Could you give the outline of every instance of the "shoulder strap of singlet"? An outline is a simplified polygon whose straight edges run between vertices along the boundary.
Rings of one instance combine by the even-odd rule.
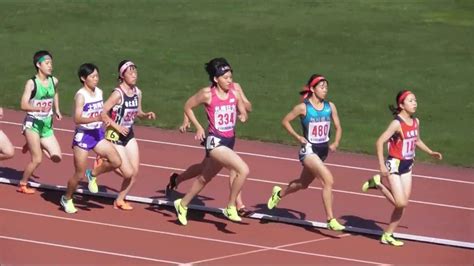
[[[116,88],[115,87],[114,91],[118,91],[120,94],[121,98],[121,102],[118,104],[123,104],[124,102],[124,93],[121,87],[120,86]]]
[[[53,87],[54,92],[56,93],[56,88],[54,83],[54,79],[53,76],[48,76],[48,79],[51,79],[51,83]]]
[[[36,94],[37,88],[36,80],[36,76],[33,76],[31,79],[33,82],[34,89],[32,91],[30,96],[30,100],[34,98]]]

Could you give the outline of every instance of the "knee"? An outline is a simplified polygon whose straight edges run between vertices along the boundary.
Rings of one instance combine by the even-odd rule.
[[[396,200],[395,203],[395,207],[399,209],[401,209],[405,208],[408,204],[408,200],[404,199],[402,200]]]
[[[119,156],[115,156],[109,159],[109,160],[111,167],[115,168],[119,168],[122,164],[122,161],[120,157]],[[125,176],[125,173],[124,174]]]
[[[322,178],[322,182],[324,187],[327,188],[331,189],[333,187],[334,183],[334,179],[332,175],[332,174],[328,173],[330,174],[328,174]]]
[[[84,176],[85,178],[85,169],[76,169],[76,170],[73,176],[73,180],[77,182],[81,180]]]
[[[5,159],[9,159],[14,157],[14,148],[10,148],[12,149],[7,149],[4,151],[4,155]]]
[[[126,179],[130,179],[132,183],[133,181],[134,183],[135,176],[134,171],[131,169],[127,169],[124,171],[122,170],[123,177]]]
[[[244,163],[237,172],[238,172],[238,176],[241,177],[246,178],[249,174],[249,169],[248,165]]]
[[[43,156],[40,155],[32,157],[31,163],[36,167],[40,165],[42,161],[42,157]]]

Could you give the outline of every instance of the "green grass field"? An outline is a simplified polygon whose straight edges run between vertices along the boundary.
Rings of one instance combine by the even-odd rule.
[[[391,120],[387,105],[392,103],[398,90],[408,87],[417,94],[423,139],[432,149],[442,151],[446,159],[441,163],[474,167],[474,140],[469,136],[473,128],[474,98],[471,93],[474,69],[474,1],[418,0],[386,1],[381,0],[337,1],[256,0],[241,1],[189,0],[159,0],[45,1],[0,0],[0,47],[3,60],[0,70],[2,80],[0,105],[17,109],[25,81],[35,73],[31,60],[34,51],[41,49],[48,49],[54,54],[55,74],[60,80],[61,106],[63,113],[70,115],[74,92],[80,87],[76,74],[78,66],[86,61],[96,63],[101,69],[101,88],[108,92],[116,83],[118,61],[131,58],[139,67],[139,86],[144,92],[144,109],[156,111],[158,119],[153,125],[165,128],[176,128],[182,120],[182,106],[187,97],[208,83],[203,64],[213,57],[226,57],[233,66],[235,80],[241,84],[255,107],[247,124],[239,125],[238,136],[245,138],[286,143],[295,143],[280,125],[281,118],[299,101],[298,91],[313,73],[322,73],[330,80],[329,97],[337,105],[344,131],[341,146],[342,150],[374,154],[374,141]],[[420,151],[418,159],[432,161]]]

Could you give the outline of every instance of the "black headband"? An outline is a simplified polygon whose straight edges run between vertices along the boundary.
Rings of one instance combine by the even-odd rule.
[[[219,77],[225,74],[226,72],[231,71],[232,71],[231,67],[228,65],[222,65],[218,67],[214,76],[217,77]]]

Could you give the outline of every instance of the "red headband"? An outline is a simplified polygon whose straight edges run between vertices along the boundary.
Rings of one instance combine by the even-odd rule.
[[[309,86],[309,88],[316,86],[320,81],[325,80],[326,80],[326,78],[322,76],[320,76],[312,80]]]
[[[414,94],[410,91],[408,90],[404,92],[403,92],[401,96],[399,97],[398,101],[398,105],[402,104],[407,96],[410,94]]]
[[[325,77],[321,76],[319,76],[311,81],[309,86],[305,86],[303,90],[300,93],[301,97],[302,95],[302,100],[306,99],[309,95],[310,91],[311,92],[310,88],[315,87],[319,82],[323,80],[327,81]]]

